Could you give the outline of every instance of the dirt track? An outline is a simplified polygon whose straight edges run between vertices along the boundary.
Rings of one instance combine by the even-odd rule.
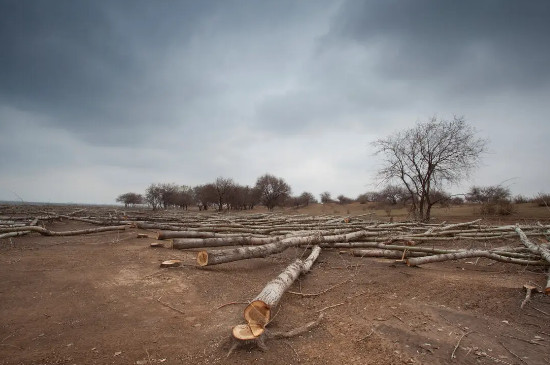
[[[316,297],[285,294],[280,310],[269,327],[278,330],[292,329],[316,318],[318,309],[341,303],[345,304],[324,311],[325,317],[320,326],[299,337],[268,342],[269,351],[264,352],[252,347],[239,348],[228,358],[230,331],[233,325],[241,323],[244,304],[222,305],[251,299],[294,258],[302,254],[302,249],[292,249],[269,258],[248,260],[203,269],[195,267],[195,253],[149,248],[152,239],[136,239],[136,233],[144,231],[134,229],[119,233],[105,233],[73,237],[45,237],[34,235],[0,240],[0,364],[229,364],[256,363],[281,364],[443,364],[452,363],[469,364],[522,363],[516,356],[523,357],[526,364],[550,364],[550,296],[536,295],[523,311],[518,308],[524,297],[522,286],[530,281],[542,285],[542,275],[520,266],[471,260],[426,265],[421,268],[392,265],[392,261],[351,257],[335,251],[324,251],[310,273],[290,289],[314,294],[351,277],[348,282]],[[46,226],[54,231],[92,227],[86,223],[62,222]],[[159,269],[159,262],[170,258],[183,259],[187,266],[173,269]],[[451,360],[451,354],[459,339],[466,333],[455,352],[456,359]],[[458,243],[437,243],[438,247],[453,247]]]

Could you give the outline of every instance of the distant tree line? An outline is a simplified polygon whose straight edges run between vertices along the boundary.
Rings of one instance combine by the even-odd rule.
[[[268,173],[258,178],[254,186],[244,186],[236,183],[230,178],[218,177],[214,182],[195,186],[180,185],[173,183],[152,183],[146,190],[144,194],[132,193],[125,193],[117,197],[116,201],[123,204],[127,207],[146,204],[154,210],[160,209],[179,208],[186,210],[195,205],[200,211],[209,209],[224,210],[250,210],[258,205],[262,205],[272,210],[276,207],[287,207],[302,208],[315,203],[329,204],[374,203],[381,207],[411,207],[411,196],[405,187],[397,185],[387,185],[378,191],[370,191],[360,194],[354,199],[341,194],[334,200],[331,193],[326,191],[320,194],[319,201],[311,192],[304,192],[297,196],[291,196],[291,187],[282,179]],[[513,203],[517,204],[531,202],[541,206],[550,206],[550,195],[541,193],[534,197],[530,198],[520,195],[513,197],[509,188],[499,185],[491,186],[472,186],[467,193],[454,195],[442,190],[430,190],[430,201],[443,207],[468,203],[480,205],[480,213],[506,215],[514,212]]]
[[[292,205],[297,206],[305,206],[316,201],[312,193],[305,192],[298,196],[292,198],[290,185],[283,179],[270,174],[266,174],[259,177],[254,186],[240,185],[230,178],[219,177],[213,182],[193,187],[174,183],[154,183],[148,186],[143,195],[135,193],[126,193],[117,197],[116,201],[123,204],[127,207],[142,204],[150,206],[153,210],[173,208],[179,208],[187,210],[190,206],[197,206],[199,210],[216,209],[220,211],[225,209],[232,210],[245,210],[252,209],[259,204],[263,205],[272,210],[278,206]]]

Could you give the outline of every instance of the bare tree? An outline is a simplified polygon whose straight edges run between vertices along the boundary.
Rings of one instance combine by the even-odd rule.
[[[300,204],[306,206],[307,206],[310,204],[318,203],[317,202],[317,201],[312,193],[308,192],[304,192],[299,196]]]
[[[378,154],[382,154],[385,159],[384,167],[379,171],[379,177],[383,182],[399,181],[404,184],[410,196],[412,205],[412,211],[418,220],[429,220],[433,203],[430,197],[430,191],[440,188],[447,183],[455,183],[465,177],[478,164],[481,154],[486,150],[487,140],[477,138],[475,130],[465,122],[463,118],[454,117],[452,121],[440,120],[434,117],[430,121],[423,123],[418,123],[415,127],[393,134],[388,137],[373,142]]]
[[[174,183],[164,183],[159,185],[161,193],[161,199],[163,208],[166,209],[170,206],[174,206],[178,205],[178,199],[179,199],[178,195],[180,187]]]
[[[510,189],[506,187],[499,185],[492,186],[481,187],[477,186],[472,186],[469,191],[466,195],[466,200],[470,202],[477,203],[486,203],[497,202],[510,199],[511,195]]]
[[[234,181],[230,178],[218,177],[213,184],[215,188],[217,197],[218,210],[221,211],[223,208],[224,203],[226,203],[227,198],[231,191],[235,185]]]
[[[188,209],[188,206],[194,203],[194,198],[193,189],[190,187],[185,185],[181,185],[183,186],[178,187],[177,191],[176,191],[173,203],[179,207],[186,210]]]
[[[122,203],[127,207],[130,205],[134,206],[137,204],[142,204],[143,202],[143,198],[141,194],[139,194],[130,192],[128,193],[122,194],[117,197],[116,202]]]
[[[322,204],[333,202],[332,198],[331,197],[331,193],[327,191],[326,191],[320,194],[320,196],[321,203],[324,203]]]
[[[194,199],[198,206],[200,210],[207,210],[209,206],[217,201],[217,193],[214,184],[207,184],[205,185],[200,185],[193,188]]]
[[[353,202],[353,199],[352,199],[341,194],[337,197],[339,204],[345,205],[343,204],[349,204]]]
[[[278,178],[274,176],[269,174],[265,174],[257,179],[256,185],[255,187],[258,191],[260,195],[260,199],[261,203],[265,205],[269,210],[273,210],[274,207],[278,205],[283,205],[286,199],[290,196],[291,192],[291,188],[282,178]]]
[[[163,196],[161,184],[151,184],[146,190],[145,195],[145,199],[146,203],[150,205],[154,211],[155,210],[162,206],[162,196]]]

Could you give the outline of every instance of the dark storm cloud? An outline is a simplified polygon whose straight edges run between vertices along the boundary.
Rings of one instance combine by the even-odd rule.
[[[138,125],[151,121],[146,118],[136,116],[134,110],[141,112],[139,103],[146,103],[148,98],[156,99],[161,92],[162,86],[149,83],[147,77],[151,66],[161,61],[170,45],[177,42],[186,43],[193,34],[192,29],[196,20],[208,13],[208,6],[200,2],[149,2],[65,1],[5,1],[1,3],[0,20],[0,43],[2,47],[0,66],[0,102],[20,109],[51,116],[51,122],[81,134],[83,138],[90,138],[99,131],[108,137],[111,129],[119,140],[122,134],[116,133],[118,128]],[[162,121],[162,106],[157,106],[154,114]],[[183,99],[194,94],[180,90]]]
[[[431,0],[403,1],[390,0],[365,2],[347,1],[341,8],[334,20],[331,36],[341,39],[351,39],[360,44],[367,50],[374,49],[379,52],[376,70],[389,79],[404,79],[422,83],[426,80],[439,80],[443,83],[448,82],[455,92],[476,91],[486,91],[499,88],[529,89],[547,85],[550,78],[550,48],[547,43],[550,32],[550,2],[538,0],[533,1],[497,0],[435,1]]]
[[[225,80],[234,70],[234,64],[240,63],[252,73],[267,63],[257,58],[256,54],[284,46],[280,39],[265,45],[255,41],[255,33],[264,34],[272,28],[283,28],[285,21],[307,16],[307,7],[291,2],[265,3],[250,3],[219,1],[154,2],[148,1],[62,1],[49,2],[31,1],[2,1],[0,15],[0,42],[2,49],[0,64],[0,103],[23,110],[51,116],[51,124],[64,126],[86,140],[106,144],[130,142],[135,136],[142,137],[160,126],[169,128],[182,123],[209,122],[216,118],[215,113],[210,117],[204,113],[207,98],[210,110],[225,107],[224,101],[231,88],[237,89],[248,86],[241,83],[230,84]]]

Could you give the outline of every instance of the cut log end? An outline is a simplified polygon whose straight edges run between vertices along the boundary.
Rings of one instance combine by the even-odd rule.
[[[271,309],[265,302],[258,300],[251,302],[245,309],[244,312],[244,317],[250,327],[253,334],[256,337],[260,336],[263,332],[265,327],[269,321],[271,317]]]
[[[137,238],[148,238],[148,235],[144,233],[138,233],[137,236]]]
[[[264,333],[264,329],[256,325],[241,324],[234,327],[232,331],[233,335],[236,339],[245,341],[248,340],[253,340],[257,338]]]
[[[208,252],[206,251],[200,251],[197,256],[197,262],[200,266],[204,266],[208,265]]]
[[[151,248],[155,248],[164,247],[163,243],[159,242],[154,242],[150,244],[150,246]]]
[[[181,266],[182,262],[181,260],[165,260],[167,261],[163,261],[160,265],[161,268],[177,267]]]

